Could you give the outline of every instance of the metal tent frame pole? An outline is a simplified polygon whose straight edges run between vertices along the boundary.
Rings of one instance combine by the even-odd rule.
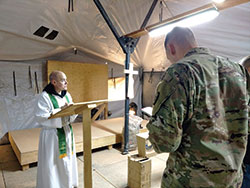
[[[125,64],[125,69],[127,70],[129,69],[130,61],[130,55],[133,53],[136,46],[140,38],[132,38],[125,35],[120,37],[118,33],[105,10],[99,0],[93,0],[109,27],[117,40],[123,51],[126,55]],[[124,143],[123,154],[127,154],[128,152],[129,128],[128,129],[129,122],[129,99],[128,94],[129,74],[125,72],[125,107],[124,136]],[[158,1],[159,0],[153,0],[153,2],[145,18],[141,27],[141,29],[145,27],[149,20],[156,5]]]

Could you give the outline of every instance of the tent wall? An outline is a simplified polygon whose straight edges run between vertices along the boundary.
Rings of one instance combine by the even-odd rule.
[[[74,47],[81,51],[124,65],[124,54],[117,41],[95,5],[93,1],[86,0],[74,1],[74,11],[68,12],[68,1],[56,0],[38,0],[34,1],[20,0],[0,1],[0,10],[1,14],[0,25],[0,59],[13,61],[16,60],[26,60],[43,58],[69,50],[73,51]],[[191,27],[198,40],[199,45],[210,48],[212,52],[222,56],[225,56],[237,61],[248,55],[250,50],[250,2],[223,10],[217,18],[210,22]],[[102,0],[101,2],[114,25],[119,35],[124,35],[139,29],[145,18],[147,12],[152,4],[153,0]],[[143,35],[138,43],[135,50],[131,56],[131,60],[137,66],[149,71],[153,68],[160,72],[170,64],[165,55],[163,44],[164,36],[153,38]],[[159,0],[147,25],[148,26],[154,24],[160,21],[160,16],[164,20],[184,13],[212,2],[209,0],[166,0],[167,7],[163,6],[159,6]],[[46,38],[54,31],[58,34],[50,39]],[[70,58],[64,56],[66,62]]]
[[[143,75],[143,79],[142,94],[143,92],[142,103],[143,103],[142,106],[145,107],[150,106],[150,108],[153,104],[154,99],[155,95],[156,88],[162,77],[164,73],[165,72],[144,72]]]
[[[84,62],[99,64],[103,64],[107,63],[109,71],[109,78],[114,77],[124,77],[124,67],[121,65],[115,64],[111,62],[106,62],[105,60],[96,58],[92,56],[87,55],[78,51],[76,55],[74,50],[64,53],[45,59],[17,62],[7,61],[0,61],[0,130],[0,138],[7,132],[11,130],[31,128],[38,126],[33,124],[33,119],[29,117],[32,116],[35,102],[38,96],[35,79],[35,72],[37,76],[37,82],[39,93],[41,93],[43,88],[47,84],[47,80],[46,63],[48,59],[61,61]],[[124,116],[124,101],[115,101],[109,103],[108,107],[112,114],[109,118]],[[135,98],[131,100],[137,103],[140,108],[141,104],[141,84],[138,76],[134,76],[135,82]],[[16,96],[14,90],[13,71],[15,74]],[[29,67],[30,69],[30,75],[29,72]]]
[[[141,109],[142,105],[141,101],[142,95],[142,83],[139,76],[134,76],[134,98],[132,99],[130,99],[130,103],[133,102],[135,102],[137,105],[138,106],[137,115],[141,116]],[[108,107],[112,114],[111,118],[116,117],[118,117],[125,116],[124,112],[125,106],[125,102],[123,99],[122,101],[110,102]]]

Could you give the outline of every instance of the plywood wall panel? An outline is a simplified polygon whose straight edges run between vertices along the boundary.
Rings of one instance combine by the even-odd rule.
[[[48,61],[47,64],[47,71],[48,75],[54,70],[58,70],[62,71],[66,74],[68,82],[68,90],[72,96],[74,102],[83,102],[87,101],[107,99],[108,97],[108,66],[106,65],[95,64],[79,63],[74,62],[52,61]]]

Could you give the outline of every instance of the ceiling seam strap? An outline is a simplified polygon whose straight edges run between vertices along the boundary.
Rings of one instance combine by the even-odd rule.
[[[162,0],[163,3],[168,11],[171,15],[173,18],[174,15],[170,9],[165,1],[166,0]]]
[[[74,7],[73,0],[68,0],[68,12],[72,11],[73,12],[74,11]],[[71,10],[70,11],[70,9],[71,9]]]

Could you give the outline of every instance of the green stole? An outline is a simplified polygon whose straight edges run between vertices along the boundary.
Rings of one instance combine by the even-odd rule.
[[[59,147],[59,158],[63,158],[63,157],[67,156],[66,143],[66,138],[65,133],[63,127],[61,128],[57,128],[58,141]],[[59,107],[58,103],[56,99],[53,95],[48,93],[49,96],[54,108],[55,109],[59,108]],[[72,155],[73,153],[73,130],[71,124],[69,124],[70,130],[71,130],[72,146]],[[67,102],[70,103],[69,99],[67,95],[65,95]]]

